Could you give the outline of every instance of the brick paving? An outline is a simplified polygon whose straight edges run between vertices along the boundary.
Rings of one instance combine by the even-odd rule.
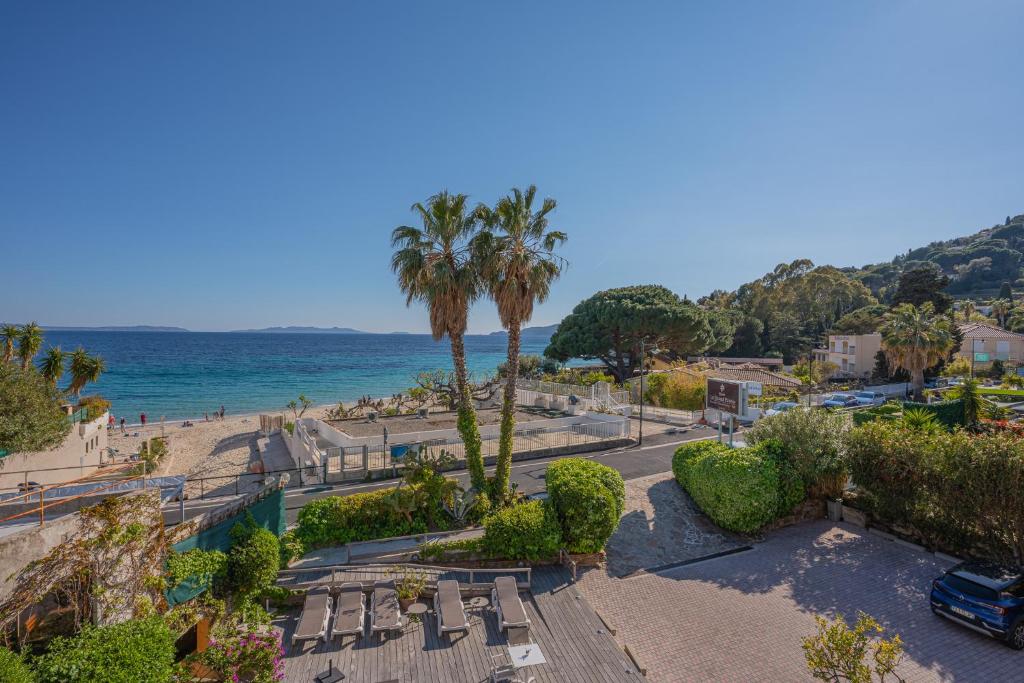
[[[618,579],[603,568],[589,570],[579,578],[580,591],[616,632],[616,639],[631,650],[650,681],[810,681],[799,641],[815,631],[814,614],[830,617],[840,613],[851,619],[861,610],[876,618],[891,633],[899,633],[905,642],[905,658],[897,672],[908,681],[1024,681],[1024,654],[931,614],[928,599],[931,581],[946,566],[931,555],[892,543],[845,523],[835,524],[821,519],[773,532],[749,551],[657,573],[641,573]]]

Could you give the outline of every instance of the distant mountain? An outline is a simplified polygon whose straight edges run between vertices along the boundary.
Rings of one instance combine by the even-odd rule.
[[[551,324],[553,325],[528,327],[521,329],[521,338],[523,339],[548,341],[554,333],[558,327],[558,324]],[[507,331],[500,330],[490,333],[490,336],[507,336]]]
[[[166,326],[137,325],[135,326],[92,326],[88,327],[80,326],[42,326],[45,331],[94,331],[117,332],[188,332],[189,330],[180,327]]]
[[[923,262],[935,263],[951,279],[947,290],[956,296],[970,298],[987,298],[995,296],[1005,281],[1017,290],[1024,288],[1024,214],[1013,217],[1008,216],[1005,221],[967,236],[932,243],[897,256],[890,262],[843,270],[869,287],[875,295],[884,300],[893,292],[900,273]]]
[[[279,326],[256,329],[233,330],[234,333],[267,333],[290,334],[308,334],[313,333],[336,334],[373,334],[352,328],[344,327],[331,327],[327,328],[308,326],[288,326],[284,327]]]

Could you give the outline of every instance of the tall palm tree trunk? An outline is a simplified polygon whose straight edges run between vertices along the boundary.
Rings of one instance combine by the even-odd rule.
[[[500,494],[508,489],[509,484],[513,445],[513,435],[515,424],[516,386],[519,367],[521,322],[515,321],[508,328],[507,375],[504,389],[500,429],[500,440],[494,480],[494,491]]]
[[[481,440],[469,383],[463,334],[449,334],[455,373],[456,384],[459,395],[458,414],[458,430],[465,446],[465,452],[472,485],[479,491],[485,491],[486,478],[481,448]]]
[[[924,384],[925,382],[923,369],[916,369],[911,372],[911,380],[914,399],[920,402],[924,401]]]

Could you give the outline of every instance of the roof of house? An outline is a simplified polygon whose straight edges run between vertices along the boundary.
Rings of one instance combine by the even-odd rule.
[[[749,363],[768,368],[771,367],[782,367],[784,363],[782,358],[752,358],[700,356],[690,356],[686,359],[690,362],[705,362],[711,365],[726,363],[738,364]]]
[[[765,385],[789,388],[796,388],[802,385],[801,381],[795,378],[766,370],[756,367],[745,367],[731,368],[723,367],[708,370],[707,375],[714,378],[721,379],[758,382]]]
[[[1024,334],[1011,332],[990,324],[984,323],[968,323],[959,326],[960,331],[965,339],[976,339],[980,338],[993,339],[1013,339],[1024,340]]]

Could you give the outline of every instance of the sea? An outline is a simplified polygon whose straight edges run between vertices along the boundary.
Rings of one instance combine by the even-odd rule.
[[[449,341],[436,342],[427,334],[251,333],[193,332],[67,331],[46,331],[43,349],[58,345],[67,352],[79,346],[103,357],[107,369],[97,383],[88,385],[83,394],[98,394],[111,401],[113,414],[134,423],[144,411],[149,421],[200,419],[224,406],[227,416],[282,409],[302,393],[317,405],[334,404],[367,395],[375,397],[389,396],[415,386],[414,378],[420,371],[452,370]],[[503,335],[470,335],[465,338],[469,371],[476,377],[494,374],[498,365],[505,360],[507,338]],[[522,354],[542,354],[548,340],[523,335]]]

